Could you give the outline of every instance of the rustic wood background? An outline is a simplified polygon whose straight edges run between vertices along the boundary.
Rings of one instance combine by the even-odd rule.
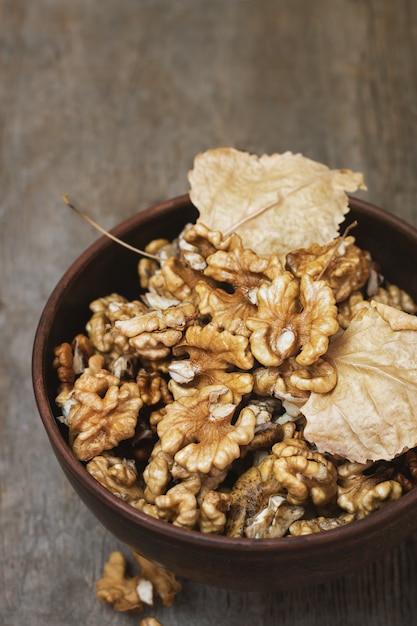
[[[34,331],[46,299],[65,269],[98,235],[64,206],[60,194],[65,191],[106,228],[159,200],[188,191],[186,175],[196,153],[208,148],[229,145],[259,153],[292,150],[334,166],[364,171],[369,191],[361,196],[417,225],[417,4],[412,0],[54,0],[0,0],[0,334],[0,468],[1,474],[0,623],[6,626],[139,625],[140,616],[118,614],[95,599],[95,583],[110,552],[121,547],[76,497],[57,464],[39,420],[32,393],[30,362]],[[241,593],[218,590],[188,581],[171,609],[157,605],[143,614],[157,617],[166,626],[231,626],[289,624],[302,626],[417,625],[417,535],[352,577],[293,593]]]

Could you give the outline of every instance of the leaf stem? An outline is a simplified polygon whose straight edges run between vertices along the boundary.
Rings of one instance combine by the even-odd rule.
[[[159,262],[162,260],[160,258],[147,252],[137,248],[123,241],[111,233],[107,231],[98,224],[87,215],[70,202],[69,198],[67,194],[62,194],[62,197],[65,204],[85,220],[92,226],[101,233],[118,244],[138,254]]]

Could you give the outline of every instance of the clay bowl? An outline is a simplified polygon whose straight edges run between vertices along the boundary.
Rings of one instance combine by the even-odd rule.
[[[234,539],[184,530],[141,513],[111,494],[89,475],[82,464],[75,459],[68,447],[65,430],[56,420],[58,413],[54,403],[57,385],[56,376],[52,366],[54,347],[64,341],[71,341],[75,334],[83,331],[90,314],[88,306],[92,300],[115,291],[133,299],[138,293],[137,256],[104,237],[99,239],[80,256],[61,279],[49,299],[41,316],[34,343],[33,358],[33,385],[40,415],[58,461],[77,494],[106,528],[128,546],[180,576],[218,587],[257,591],[287,589],[329,581],[361,569],[366,563],[383,556],[388,550],[405,539],[417,528],[417,489],[405,495],[394,503],[364,519],[341,528],[304,537],[260,540]],[[363,201],[352,199],[347,223],[357,219],[358,225],[354,231],[357,243],[370,251],[383,268],[387,279],[409,291],[417,299],[417,230],[390,214]],[[131,244],[142,248],[151,240],[158,237],[173,238],[186,223],[195,219],[196,213],[188,194],[152,207],[132,217],[115,228],[113,233]]]

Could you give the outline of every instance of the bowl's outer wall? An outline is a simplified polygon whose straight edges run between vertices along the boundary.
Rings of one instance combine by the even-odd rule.
[[[57,286],[47,303],[36,333],[33,356],[33,383],[39,411],[54,451],[69,481],[84,502],[103,524],[126,545],[181,576],[221,587],[249,590],[284,589],[327,581],[355,571],[410,535],[417,526],[417,492],[408,494],[392,505],[364,520],[340,529],[307,537],[275,540],[243,540],[203,535],[197,532],[188,532],[142,514],[119,500],[95,481],[72,455],[65,439],[66,429],[58,424],[55,418],[59,413],[54,401],[57,387],[56,375],[52,365],[54,347],[64,341],[71,341],[75,334],[82,332],[90,315],[89,302],[116,291],[132,300],[140,295],[137,273],[137,258],[130,252],[105,238],[100,238],[71,267]],[[359,245],[372,251],[373,257],[382,265],[387,279],[406,289],[417,299],[417,232],[402,221],[363,202],[351,198],[351,210],[346,223],[358,220],[358,226],[353,232]],[[197,213],[186,195],[158,205],[131,218],[112,231],[132,245],[142,248],[153,239],[163,237],[170,239],[176,236],[185,224],[195,220]]]

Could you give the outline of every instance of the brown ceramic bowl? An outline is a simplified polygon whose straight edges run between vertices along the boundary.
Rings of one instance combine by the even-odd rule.
[[[394,503],[364,519],[341,528],[297,538],[263,539],[234,539],[185,530],[143,514],[114,496],[89,475],[82,464],[75,459],[67,443],[65,430],[56,420],[58,412],[54,402],[57,386],[56,374],[52,367],[54,347],[64,341],[71,341],[75,334],[83,331],[90,314],[88,306],[93,299],[117,291],[129,298],[138,297],[137,256],[104,237],[99,239],[80,256],[61,279],[47,302],[38,326],[33,351],[33,383],[38,409],[55,454],[72,486],[84,502],[106,528],[129,547],[183,577],[219,587],[258,591],[284,589],[328,581],[354,572],[402,541],[417,528],[417,489],[405,495]],[[387,279],[409,291],[417,299],[417,230],[390,214],[363,201],[351,198],[347,223],[356,219],[359,223],[354,232],[358,244],[370,251],[383,268]],[[114,229],[113,233],[133,245],[143,248],[150,240],[159,237],[173,238],[186,223],[195,219],[196,211],[190,202],[188,194],[152,207],[132,217]]]

